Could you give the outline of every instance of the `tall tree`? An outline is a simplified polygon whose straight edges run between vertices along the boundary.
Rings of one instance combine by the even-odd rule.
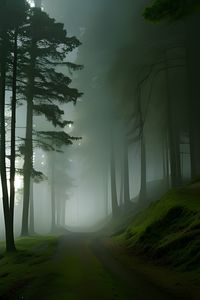
[[[4,216],[5,221],[6,243],[6,247],[7,251],[15,251],[14,235],[13,231],[14,213],[15,189],[14,185],[15,177],[15,140],[16,106],[17,85],[16,81],[17,75],[17,65],[18,43],[18,29],[23,23],[26,13],[26,8],[25,1],[21,0],[15,1],[0,1],[0,48],[1,53],[0,58],[0,141],[1,139],[0,148],[0,170],[2,187]],[[12,74],[12,83],[11,120],[11,141],[10,164],[10,200],[9,197],[7,182],[6,147],[5,113],[5,101],[7,80],[9,71]]]
[[[125,138],[124,145],[124,151],[123,156],[124,165],[123,169],[124,173],[123,175],[124,183],[124,189],[123,187],[124,195],[124,202],[125,208],[129,208],[131,203],[130,196],[129,176],[129,162],[128,147],[128,143],[127,138]]]
[[[118,216],[119,212],[119,207],[117,197],[116,177],[115,157],[113,141],[111,142],[110,159],[110,167],[111,185],[111,198],[112,210],[112,214],[114,218]]]
[[[144,15],[145,19],[152,22],[159,22],[164,21],[173,22],[181,20],[185,20],[186,37],[185,42],[186,40],[185,47],[187,52],[188,88],[190,97],[188,102],[188,106],[190,124],[189,128],[190,136],[191,167],[192,177],[196,177],[200,176],[200,143],[199,134],[200,126],[199,115],[200,105],[197,99],[200,95],[199,81],[198,80],[199,76],[198,72],[200,64],[199,54],[200,48],[200,41],[194,30],[200,26],[199,18],[195,18],[195,14],[200,12],[200,4],[199,0],[154,0],[152,4],[144,10]],[[189,18],[190,15],[194,15],[193,16]]]
[[[22,235],[28,235],[28,218],[29,206],[30,184],[31,171],[33,167],[32,159],[33,155],[33,115],[34,111],[45,115],[52,123],[57,122],[53,125],[63,127],[68,124],[66,122],[62,122],[58,119],[61,113],[58,107],[52,104],[56,101],[63,104],[72,101],[76,103],[77,98],[82,95],[75,89],[70,88],[71,79],[62,73],[57,72],[55,69],[56,66],[61,65],[74,70],[82,68],[66,61],[66,55],[75,48],[80,45],[79,41],[74,37],[68,37],[63,27],[63,24],[57,23],[46,14],[39,9],[36,8],[31,10],[25,34],[26,39],[22,49],[26,58],[23,65],[22,70],[27,78],[27,84],[23,91],[25,97],[27,102],[27,110],[26,131],[24,155],[24,200],[22,226]]]

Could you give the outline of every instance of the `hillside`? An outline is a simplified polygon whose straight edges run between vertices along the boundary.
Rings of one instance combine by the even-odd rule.
[[[181,188],[170,191],[158,201],[151,203],[149,207],[137,214],[122,233],[114,235],[112,239],[113,243],[111,248],[114,252],[118,249],[117,255],[123,262],[140,270],[144,269],[143,271],[147,273],[161,285],[170,284],[170,277],[172,277],[171,283],[176,282],[176,285],[187,286],[189,291],[189,284],[198,290],[200,273],[200,183],[196,182]],[[141,259],[140,263],[136,267],[136,262],[137,258]],[[190,299],[196,299],[195,297]]]

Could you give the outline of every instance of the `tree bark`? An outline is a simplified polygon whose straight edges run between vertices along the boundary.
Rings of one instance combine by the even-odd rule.
[[[176,187],[181,185],[181,173],[180,154],[180,133],[177,127],[175,116],[173,116],[173,111],[174,107],[172,105],[172,93],[171,80],[169,70],[168,59],[168,55],[166,55],[166,72],[167,94],[167,118],[168,134],[169,146],[170,160],[171,182],[172,187]]]
[[[118,216],[119,212],[119,208],[117,198],[116,181],[116,171],[115,166],[114,149],[113,144],[111,144],[111,156],[110,160],[111,166],[111,193],[112,209],[112,213],[113,217],[114,217]]]
[[[62,200],[57,198],[57,202],[56,200],[57,204],[56,202],[57,210],[56,209],[57,212],[57,226],[60,227],[61,225],[61,216],[63,207],[62,206]]]
[[[146,148],[144,135],[142,132],[141,143],[141,181],[140,194],[139,199],[140,197],[140,202],[145,202],[147,199],[147,187],[146,164]]]
[[[30,234],[33,235],[35,234],[35,229],[34,214],[34,201],[33,186],[33,180],[31,177],[30,182],[30,215],[29,226]]]
[[[65,227],[66,224],[65,223],[66,207],[66,201],[65,198],[62,202],[61,211],[60,221],[60,225],[63,227]]]
[[[51,226],[51,231],[54,232],[56,227],[56,206],[55,189],[55,173],[54,158],[54,154],[52,151],[51,160],[51,169],[52,167],[51,172],[51,211],[52,215]]]
[[[108,171],[106,168],[105,173],[105,175],[103,179],[104,185],[104,202],[105,216],[107,217],[109,214],[109,208],[108,197],[109,199],[108,194]]]
[[[30,194],[30,183],[32,168],[32,160],[33,154],[32,143],[32,139],[33,119],[33,100],[31,96],[28,100],[27,105],[27,109],[26,130],[25,148],[24,165],[24,184],[23,201],[23,205],[22,224],[22,228],[21,235],[26,237],[29,233],[28,222],[29,218],[29,214]]]
[[[11,143],[10,164],[10,222],[11,222],[10,226],[14,229],[14,215],[15,195],[15,168],[16,152],[15,148],[16,140],[16,112],[17,92],[17,85],[16,87],[17,81],[17,72],[18,52],[18,28],[16,28],[14,35],[14,46],[13,67],[12,94],[11,111]]]
[[[129,167],[128,150],[128,145],[126,140],[125,139],[124,146],[124,177],[124,202],[125,208],[129,207],[131,203],[130,198],[130,193],[129,176]]]
[[[26,237],[29,233],[29,216],[30,194],[30,182],[33,165],[33,143],[32,139],[33,129],[33,105],[34,91],[33,93],[35,77],[34,74],[36,59],[35,54],[36,46],[36,42],[32,40],[31,53],[31,59],[29,68],[28,89],[27,87],[28,94],[27,101],[27,105],[26,128],[25,146],[24,165],[24,182],[23,203],[22,226],[21,235]]]
[[[199,17],[198,15],[196,16],[192,16],[186,23],[187,33],[187,44],[188,70],[189,92],[189,103],[190,125],[190,141],[191,163],[191,178],[198,178],[200,175],[200,134],[199,136],[200,128],[200,119],[199,115],[200,109],[200,86],[199,82],[200,70],[200,59],[199,55],[200,51],[200,40],[199,35],[196,34],[196,28],[199,28],[200,24]]]
[[[124,165],[122,161],[121,166],[121,182],[120,191],[120,195],[119,204],[120,208],[122,208],[124,203]]]
[[[165,133],[163,140],[163,179],[166,184],[166,188],[169,189],[170,187],[170,182],[169,165],[169,153],[168,142],[168,138]]]

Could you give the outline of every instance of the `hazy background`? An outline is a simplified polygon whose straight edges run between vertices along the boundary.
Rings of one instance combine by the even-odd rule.
[[[66,225],[73,229],[80,228],[92,228],[107,217],[111,211],[110,166],[110,151],[111,135],[115,148],[117,191],[119,197],[121,176],[120,168],[123,143],[128,131],[134,132],[138,120],[133,118],[136,108],[136,87],[138,83],[145,75],[151,65],[167,56],[172,56],[181,61],[182,68],[170,73],[171,83],[174,76],[180,78],[174,96],[175,98],[182,97],[182,116],[177,121],[178,126],[184,127],[187,122],[185,117],[186,105],[186,92],[184,88],[180,89],[187,77],[183,71],[185,60],[183,45],[185,39],[184,24],[181,22],[175,25],[163,25],[156,26],[145,21],[142,16],[143,10],[148,1],[144,0],[56,0],[43,0],[44,10],[58,21],[64,23],[69,35],[76,35],[83,44],[69,56],[70,60],[84,65],[84,70],[77,72],[73,75],[73,85],[85,94],[75,107],[69,104],[64,107],[66,119],[74,121],[73,127],[65,130],[75,136],[81,136],[82,140],[64,150],[64,154],[55,154],[58,161],[63,165],[69,178],[65,194],[67,203],[65,217]],[[147,177],[148,199],[156,198],[168,188],[164,182],[163,151],[163,133],[166,127],[165,106],[165,101],[159,101],[166,97],[168,88],[165,83],[166,75],[161,69],[142,89],[142,111],[145,122],[144,132],[146,143]],[[50,224],[50,186],[49,181],[34,185],[35,216],[37,216],[36,231],[48,232]],[[130,198],[136,202],[140,189],[141,174],[140,167],[140,142],[129,143],[129,170]],[[47,153],[35,150],[35,166],[48,175],[49,158]],[[25,121],[22,107],[18,112],[18,126],[23,128]],[[16,223],[20,219],[22,203],[20,199],[16,205]],[[35,127],[45,129],[45,120],[35,118]],[[189,177],[189,164],[184,157],[185,178]],[[18,188],[22,188],[22,182],[18,177],[17,182]],[[18,129],[18,134],[23,136],[23,129]],[[3,218],[1,218],[1,230],[3,227]]]

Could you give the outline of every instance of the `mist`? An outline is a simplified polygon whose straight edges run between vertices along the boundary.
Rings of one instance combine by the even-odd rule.
[[[142,14],[149,1],[126,1],[126,4],[116,1],[60,1],[54,2],[45,0],[42,4],[45,11],[59,22],[63,22],[69,36],[75,36],[81,41],[82,45],[69,54],[69,60],[74,63],[83,64],[84,69],[73,74],[73,86],[79,89],[84,95],[75,106],[71,104],[62,105],[67,120],[72,120],[74,124],[64,130],[74,136],[83,138],[74,145],[62,149],[63,153],[54,153],[55,165],[60,164],[64,169],[57,177],[66,176],[66,181],[55,182],[56,193],[61,193],[65,199],[59,200],[56,195],[57,205],[61,201],[65,211],[63,219],[64,225],[72,230],[93,230],[98,223],[102,224],[112,216],[112,191],[110,175],[110,152],[113,147],[116,182],[116,194],[118,205],[126,200],[120,199],[121,185],[124,176],[123,157],[124,147],[128,147],[128,184],[126,197],[135,204],[142,196],[144,202],[159,198],[172,184],[170,180],[170,171],[169,153],[167,131],[167,103],[169,96],[172,106],[171,125],[178,135],[181,166],[180,181],[188,181],[191,177],[191,169],[189,144],[188,89],[187,82],[186,49],[188,45],[186,31],[187,21],[192,27],[193,18],[179,23],[155,25],[147,22],[142,18]],[[46,180],[39,183],[33,182],[33,197],[36,232],[48,232],[51,224],[51,183],[50,174],[51,154],[37,149],[34,152],[34,168],[45,174]],[[17,114],[17,136],[24,138],[25,130],[25,107],[19,107]],[[16,234],[20,233],[20,218],[22,211],[22,199],[18,196],[15,213],[16,227]],[[34,117],[34,127],[38,130],[45,130],[51,128],[45,117]],[[141,155],[145,155],[144,196],[141,195],[142,177]],[[19,191],[23,188],[23,179],[17,175],[16,186]],[[145,144],[145,154],[141,150],[141,139]],[[3,217],[0,229],[3,235]]]
[[[199,270],[199,224],[200,132],[200,89],[199,80],[200,76],[199,1],[145,0],[28,0],[0,1],[0,235],[0,263],[3,267],[1,275],[5,291],[0,292],[1,299],[41,299],[61,299],[84,294],[85,299],[147,299],[182,299],[199,299],[199,291],[193,286]],[[33,276],[26,285],[24,276],[21,285],[16,278],[16,291],[12,293],[13,287],[10,280],[3,282],[13,272],[13,279],[18,272],[17,261],[24,267],[30,264]],[[34,272],[40,273],[38,266],[52,285],[48,293],[45,284]],[[8,259],[4,252],[14,255],[14,260],[8,262],[13,270],[8,272],[3,261]],[[86,294],[87,284],[92,282],[94,286]],[[86,287],[86,289],[74,292],[74,286]],[[158,267],[163,275],[168,274],[165,279],[160,279]],[[185,273],[187,285],[180,274]],[[66,288],[66,278],[70,279]]]

